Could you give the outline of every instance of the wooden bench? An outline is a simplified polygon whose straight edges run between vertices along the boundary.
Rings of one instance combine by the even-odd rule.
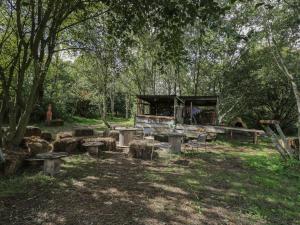
[[[53,176],[58,173],[59,173],[60,167],[62,160],[60,160],[64,157],[66,157],[69,155],[65,152],[52,152],[50,153],[45,153],[37,154],[35,157],[26,159],[26,161],[32,161],[30,162],[39,161],[43,161],[43,169],[44,173],[48,175]]]

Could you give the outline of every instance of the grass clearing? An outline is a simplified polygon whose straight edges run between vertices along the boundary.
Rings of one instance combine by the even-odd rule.
[[[99,119],[84,118],[82,117],[75,116],[69,121],[65,121],[64,126],[59,127],[51,127],[47,126],[44,124],[33,124],[38,127],[39,127],[44,131],[50,132],[54,135],[55,135],[60,132],[70,132],[74,130],[74,128],[79,127],[89,127],[99,131],[107,129],[107,128],[103,121]],[[118,124],[118,126],[122,126],[129,127],[134,125],[134,122],[132,118],[128,119],[120,118],[117,117],[107,118],[107,122],[112,125]]]
[[[157,161],[143,161],[130,159],[122,153],[108,153],[100,162],[86,155],[75,155],[67,158],[61,174],[54,178],[47,177],[36,171],[29,171],[11,178],[0,178],[0,201],[4,206],[0,211],[3,220],[8,224],[36,224],[40,222],[51,222],[55,224],[171,224],[279,224],[300,224],[300,164],[296,162],[283,162],[275,151],[269,147],[269,143],[263,142],[258,145],[219,141],[214,143],[210,143],[206,150],[202,149],[196,152],[188,152],[181,155],[169,156]],[[173,162],[179,159],[189,160],[189,165],[178,165]],[[5,216],[9,211],[14,217]],[[19,209],[12,208],[14,204]],[[46,212],[48,217],[42,217]],[[28,208],[29,203],[34,206]]]

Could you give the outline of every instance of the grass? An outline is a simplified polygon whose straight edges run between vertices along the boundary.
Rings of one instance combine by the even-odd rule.
[[[105,127],[105,123],[104,125],[103,120],[98,119],[94,119],[86,118],[82,117],[74,116],[71,121],[76,124],[85,125],[89,126],[90,125],[99,125],[103,126],[104,129]],[[119,117],[111,117],[107,119],[107,122],[110,124],[117,124],[120,126],[133,126],[133,119],[127,119]]]
[[[51,177],[45,175],[41,172],[35,173],[34,174],[25,172],[25,173],[8,178],[0,178],[0,198],[3,197],[8,197],[26,193],[34,187],[35,188],[43,188],[48,189],[49,185],[53,182],[55,182],[55,179]]]
[[[81,188],[82,182],[88,182],[87,178],[94,178],[87,184],[95,189],[88,189],[89,196],[94,195],[108,187],[108,189],[123,190],[126,195],[133,191],[133,197],[129,197],[131,202],[138,202],[137,205],[141,204],[138,200],[143,194],[147,194],[142,205],[144,212],[149,210],[146,203],[150,200],[149,187],[140,185],[152,184],[163,189],[155,191],[153,195],[159,199],[165,196],[167,200],[174,199],[182,199],[187,193],[191,197],[193,206],[200,219],[202,224],[289,224],[293,225],[300,224],[300,163],[295,161],[283,162],[277,153],[270,147],[269,143],[264,141],[257,145],[247,143],[229,142],[220,140],[208,146],[207,151],[203,150],[195,152],[190,152],[172,157],[162,159],[161,161],[148,163],[144,169],[140,170],[140,161],[136,162],[137,167],[132,167],[132,162],[124,166],[120,160],[112,161],[108,159],[100,164],[100,173],[95,169],[96,161],[85,156],[77,155],[70,157],[63,166],[64,170],[63,174],[55,178],[46,177],[41,173],[34,171],[22,173],[10,178],[0,178],[0,203],[2,198],[9,198],[22,195],[31,196],[40,191],[47,192],[53,190],[57,193],[62,193],[66,191],[75,192],[74,183]],[[88,125],[98,124],[99,120],[84,120],[76,117],[76,123]],[[185,159],[191,162],[188,166],[177,165],[172,162],[178,159]],[[166,216],[168,212],[158,201],[156,210],[162,209],[161,215]],[[180,212],[171,210],[174,216]],[[129,176],[125,176],[129,172],[133,174]],[[120,121],[126,124],[130,121]],[[107,162],[107,167],[101,168]],[[98,202],[96,208],[103,202]],[[129,179],[131,184],[126,186]],[[90,205],[95,204],[90,201]],[[132,207],[133,203],[128,204]],[[136,194],[139,198],[135,198]]]
[[[64,126],[60,127],[53,127],[45,126],[45,124],[44,123],[40,124],[33,124],[38,127],[39,127],[44,131],[50,132],[54,135],[58,133],[59,132],[68,132],[72,131],[75,127],[83,127],[83,126],[87,127],[91,127],[95,129],[96,130],[103,130],[107,128],[103,121],[99,119],[94,119],[75,116],[73,117],[69,121],[65,121]],[[107,119],[107,122],[112,125],[117,124],[120,126],[133,126],[133,120],[132,118],[128,119],[116,117],[112,117]]]
[[[268,143],[264,142],[259,145],[243,143],[218,141],[216,144],[227,150],[225,151],[220,151],[188,153],[183,156],[193,162],[193,168],[172,168],[177,171],[176,182],[180,187],[195,195],[195,203],[202,213],[207,213],[207,209],[202,211],[203,205],[209,204],[211,206],[229,208],[240,218],[246,217],[251,223],[249,224],[300,224],[300,162],[292,161],[284,162],[274,150],[266,147]],[[170,173],[170,167],[159,173],[153,172],[145,175],[148,179],[154,182],[166,180],[166,174]],[[234,148],[241,151],[230,151]]]

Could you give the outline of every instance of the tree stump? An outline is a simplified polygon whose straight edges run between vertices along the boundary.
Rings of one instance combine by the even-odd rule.
[[[90,128],[76,128],[73,133],[73,136],[76,137],[80,137],[93,136],[94,134],[94,130]]]
[[[65,139],[60,139],[55,141],[53,144],[53,152],[62,152],[73,153],[77,152],[78,148],[78,145],[79,141],[75,138],[63,138]]]
[[[24,136],[24,137],[28,137],[35,136],[40,137],[42,133],[41,129],[37,127],[31,126],[27,126],[26,129]]]
[[[41,137],[41,139],[45,140],[49,142],[51,142],[53,140],[52,135],[50,132],[42,132]]]

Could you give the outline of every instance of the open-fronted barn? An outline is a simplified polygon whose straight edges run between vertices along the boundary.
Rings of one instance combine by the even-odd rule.
[[[137,103],[136,126],[142,126],[148,124],[162,126],[171,126],[177,124],[200,125],[215,125],[216,121],[218,101],[218,96],[188,96],[166,95],[137,95]]]

